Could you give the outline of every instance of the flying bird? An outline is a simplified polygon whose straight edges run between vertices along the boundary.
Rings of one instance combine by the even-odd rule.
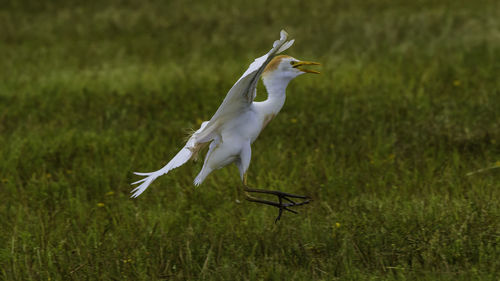
[[[297,213],[292,207],[307,204],[311,200],[306,196],[296,195],[277,191],[251,188],[247,186],[247,171],[249,167],[251,158],[251,146],[266,125],[279,113],[285,102],[287,86],[291,80],[305,73],[312,73],[319,74],[318,71],[306,69],[303,66],[320,64],[315,62],[301,61],[286,55],[278,55],[292,46],[294,40],[287,41],[288,35],[283,29],[280,34],[280,39],[275,41],[271,50],[264,55],[254,60],[249,67],[228,92],[221,105],[209,121],[202,122],[200,128],[191,135],[186,144],[164,167],[154,172],[134,174],[145,177],[131,184],[141,184],[131,191],[133,198],[139,197],[155,179],[184,164],[191,159],[195,159],[202,148],[209,146],[202,169],[194,180],[194,185],[199,186],[211,172],[232,163],[237,165],[245,193],[246,200],[276,207],[280,210],[275,222],[279,220],[283,210]],[[261,76],[268,95],[267,100],[260,102],[254,101],[256,94],[256,86]],[[249,193],[256,193],[271,194],[277,196],[278,202],[270,201],[254,197]],[[299,202],[295,202],[292,198],[303,199]]]

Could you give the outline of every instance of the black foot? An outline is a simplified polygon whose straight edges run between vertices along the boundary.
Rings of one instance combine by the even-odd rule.
[[[255,198],[247,195],[246,200],[248,201],[265,204],[279,208],[279,214],[275,220],[275,224],[280,219],[283,211],[284,210],[297,214],[298,212],[288,208],[290,207],[299,206],[307,204],[310,202],[310,198],[307,196],[296,195],[279,191],[272,191],[268,190],[256,189],[245,188],[244,190],[248,192],[270,194],[274,195],[278,197],[279,202],[276,202]],[[301,202],[295,202],[290,198],[294,198],[305,199]],[[287,203],[283,203],[283,199],[289,202]]]

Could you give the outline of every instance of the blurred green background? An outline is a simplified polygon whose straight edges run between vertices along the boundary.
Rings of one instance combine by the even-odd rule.
[[[1,0],[0,11],[0,280],[498,280],[500,269],[500,7],[499,1],[406,1],[402,0],[274,1],[25,1]],[[157,180],[139,199],[129,199],[130,182],[140,179],[130,172],[160,169],[182,145],[188,131],[211,117],[227,92],[253,59],[267,52],[283,27],[297,43],[286,53],[297,58],[321,62],[322,75],[305,75],[291,82],[284,109],[255,142],[249,174],[250,186],[311,195],[315,202],[273,224],[277,209],[246,202],[235,204],[236,188],[241,184],[235,165],[215,172],[197,190],[191,184],[202,163],[188,164]],[[258,100],[265,99],[265,90],[260,84]]]

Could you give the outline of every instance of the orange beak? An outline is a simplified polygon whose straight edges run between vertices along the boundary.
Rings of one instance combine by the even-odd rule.
[[[319,65],[321,64],[316,62],[302,61],[297,61],[299,62],[294,62],[292,65],[293,68],[297,68],[299,70],[307,73],[320,74],[320,72],[318,71],[301,68],[301,66],[310,65]]]

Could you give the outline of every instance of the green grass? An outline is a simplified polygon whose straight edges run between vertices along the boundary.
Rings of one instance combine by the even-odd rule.
[[[467,176],[469,172],[500,165],[500,6],[498,1],[328,1],[220,1],[215,3],[188,1],[87,1],[81,5],[69,1],[9,1],[0,6],[0,280],[497,280],[500,273],[500,169],[490,169]],[[234,165],[215,172],[196,190],[191,183],[202,163],[188,164],[157,180],[139,199],[129,199],[130,182],[139,179],[130,172],[160,169],[183,144],[187,130],[212,116],[228,90],[253,59],[265,53],[284,27],[297,42],[287,53],[297,58],[322,62],[322,75],[301,76],[290,84],[285,107],[254,144],[248,182],[253,186],[311,195],[315,201],[295,215],[288,213],[275,225],[276,209],[245,202],[237,205],[234,201],[240,181]],[[259,100],[265,97],[262,85]]]

